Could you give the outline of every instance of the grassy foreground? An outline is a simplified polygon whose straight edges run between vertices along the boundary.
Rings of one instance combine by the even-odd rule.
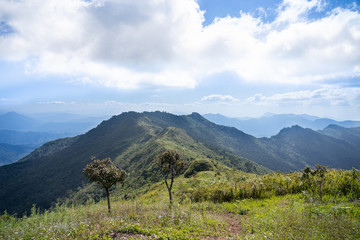
[[[143,194],[131,200],[122,200],[119,193],[112,198],[112,213],[108,214],[105,200],[98,203],[89,201],[84,205],[71,206],[59,205],[51,210],[39,213],[34,206],[30,215],[19,218],[4,213],[0,218],[0,239],[360,239],[360,200],[351,192],[346,195],[332,195],[330,190],[326,191],[325,179],[322,183],[324,191],[321,202],[315,190],[295,193],[296,186],[291,187],[300,177],[300,173],[286,174],[275,173],[262,177],[241,173],[230,173],[222,174],[211,172],[202,172],[191,178],[177,178],[175,184],[175,204],[169,207],[166,187],[161,183],[155,184]],[[273,179],[274,190],[264,191],[265,187],[250,198],[241,190],[251,185],[253,193],[257,183],[261,185],[270,184],[268,179]],[[228,201],[222,201],[223,197],[216,198],[218,189],[223,189],[224,197],[231,191],[234,197]],[[329,173],[332,177],[332,181],[336,180],[336,176],[346,176],[347,172],[334,170]],[[279,188],[282,179],[287,179],[291,184],[283,184],[284,191]],[[353,179],[349,178],[349,182],[357,186]],[[233,185],[235,190],[228,187]]]

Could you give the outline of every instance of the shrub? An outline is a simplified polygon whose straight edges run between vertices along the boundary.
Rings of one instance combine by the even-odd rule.
[[[194,175],[199,172],[204,171],[214,171],[215,169],[215,167],[212,162],[206,159],[195,159],[197,160],[193,160],[188,168],[184,174],[185,177],[188,178]]]

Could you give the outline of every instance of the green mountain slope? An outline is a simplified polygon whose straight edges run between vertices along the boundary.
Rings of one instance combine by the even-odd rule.
[[[322,164],[334,168],[351,169],[352,167],[359,168],[360,166],[360,148],[343,140],[334,138],[320,133],[310,129],[305,129],[298,126],[292,126],[294,127],[282,129],[279,134],[269,139],[262,139],[263,143],[266,144],[268,151],[273,153],[278,158],[282,160],[292,168],[287,170],[298,170],[303,168],[306,166],[310,166],[314,167],[317,164]]]
[[[80,138],[80,136],[76,136],[78,137],[67,138],[63,138],[48,142],[42,145],[41,147],[36,149],[29,154],[18,161],[19,162],[34,160],[44,157],[49,156],[64,149],[68,147]]]
[[[330,125],[321,131],[319,132],[321,133],[331,137],[343,140],[358,147],[360,147],[360,127],[348,128],[347,128],[331,124],[333,125]]]
[[[0,167],[0,213],[6,209],[11,213],[21,213],[31,208],[32,204],[36,203],[40,208],[48,208],[57,198],[65,196],[69,190],[73,190],[87,182],[81,173],[84,166],[91,161],[91,156],[96,156],[101,159],[107,157],[114,158],[116,164],[131,173],[129,181],[136,185],[140,185],[150,181],[159,180],[154,162],[155,156],[163,150],[169,148],[177,149],[184,152],[184,157],[190,160],[196,158],[210,158],[236,168],[252,172],[265,173],[269,170],[251,161],[216,148],[212,148],[205,143],[189,134],[189,130],[200,131],[196,128],[201,125],[196,115],[184,116],[177,116],[165,113],[139,113],[129,112],[111,118],[77,139],[67,147],[63,148],[59,147],[56,151],[23,161],[6,166]],[[46,152],[46,146],[39,152]],[[178,128],[181,125],[183,129]]]

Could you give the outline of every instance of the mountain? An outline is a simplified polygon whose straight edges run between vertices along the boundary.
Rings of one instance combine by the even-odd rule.
[[[22,145],[14,145],[2,143],[0,143],[0,166],[3,165],[13,163],[15,158],[16,160],[21,158],[28,154],[32,150],[31,147],[26,146]]]
[[[334,124],[345,127],[360,127],[360,121],[341,121],[341,122],[326,118],[321,118],[313,116],[302,114],[304,115],[288,114],[269,114],[269,113],[260,118],[253,118],[245,119],[231,118],[224,116],[220,114],[205,114],[204,117],[209,120],[217,124],[235,127],[240,130],[257,137],[270,137],[276,135],[280,130],[284,128],[289,127],[296,125],[300,126],[304,128],[310,128],[314,130],[319,130],[324,128],[331,124]]]
[[[142,186],[150,181],[156,181],[160,179],[154,159],[162,151],[169,148],[180,150],[188,160],[200,158],[207,158],[247,172],[266,173],[270,171],[254,162],[220,148],[214,141],[210,141],[209,137],[220,135],[224,138],[223,145],[233,130],[213,124],[197,114],[185,116],[176,116],[171,114],[158,112],[148,113],[127,112],[102,122],[99,126],[80,136],[75,139],[67,139],[72,141],[68,146],[56,148],[48,154],[45,145],[26,158],[15,163],[0,167],[0,213],[6,209],[10,213],[22,213],[30,208],[35,203],[42,208],[48,208],[57,198],[65,196],[69,190],[73,190],[87,182],[82,173],[82,169],[91,161],[91,156],[96,156],[100,159],[107,157],[113,158],[116,165],[123,168],[130,173],[129,182],[135,185]],[[210,127],[217,129],[217,131],[205,131]],[[247,135],[233,129],[240,135]],[[36,152],[45,153],[38,156]],[[215,138],[220,142],[220,137]],[[207,144],[212,142],[216,144]]]
[[[37,132],[21,132],[13,130],[0,130],[0,142],[1,146],[0,155],[0,166],[5,164],[9,164],[14,162],[20,159],[44,143],[62,136],[59,134],[43,133]]]
[[[35,117],[30,117],[14,112],[8,112],[0,116],[0,130],[12,130],[24,132],[29,131],[33,132],[48,133],[62,134],[62,136],[74,136],[85,132],[95,127],[105,118],[103,117],[86,117],[81,115],[69,114],[49,114],[51,113],[36,114],[32,115]]]
[[[33,119],[21,114],[14,112],[9,112],[2,115],[0,115],[0,129],[17,130],[21,131],[25,131],[33,129],[37,127],[40,123]]]
[[[360,127],[352,128],[347,128],[332,124],[327,127],[319,132],[326,135],[331,136],[331,137],[343,140],[358,147],[360,146]]]
[[[0,143],[13,145],[12,150],[8,152],[3,149],[0,153],[0,158],[4,161],[0,161],[0,165],[11,163],[16,161],[36,148],[49,141],[61,138],[75,136],[83,133],[97,126],[100,122],[102,118],[98,117],[85,117],[80,115],[68,114],[41,114],[33,115],[36,117],[30,117],[14,112],[8,112],[0,116]],[[22,151],[25,146],[26,151]]]
[[[350,169],[353,167],[360,168],[360,145],[354,141],[349,142],[326,135],[308,128],[306,129],[299,126],[294,126],[292,127],[282,129],[277,135],[270,138],[265,138],[261,139],[266,146],[267,149],[275,155],[278,159],[282,159],[285,163],[297,170],[304,168],[306,166],[314,166],[317,164],[321,164],[333,168]],[[264,167],[268,165],[268,163],[264,163]]]
[[[130,173],[127,183],[135,188],[160,179],[155,159],[158,154],[167,149],[175,149],[181,151],[189,162],[195,159],[209,159],[214,162],[248,172],[263,174],[270,171],[267,169],[286,171],[300,170],[307,166],[313,167],[318,163],[335,168],[351,169],[360,167],[360,148],[356,141],[337,138],[313,130],[295,126],[283,129],[276,135],[270,138],[256,138],[235,128],[218,125],[209,121],[197,113],[193,113],[189,115],[179,116],[163,112],[147,112],[141,113],[127,112],[104,121],[95,128],[76,138],[65,139],[45,145],[22,160],[12,164],[0,167],[0,213],[6,209],[11,213],[27,211],[35,202],[40,208],[48,208],[57,198],[66,196],[68,191],[76,189],[87,182],[81,173],[84,166],[91,161],[91,156],[96,156],[100,159],[110,157],[114,160],[115,164]]]
[[[5,143],[15,145],[26,145],[36,147],[38,147],[48,141],[53,140],[57,138],[63,137],[65,137],[60,134],[57,134],[45,132],[23,132],[12,130],[0,130],[0,143]]]
[[[60,151],[68,147],[81,137],[79,136],[75,136],[77,137],[72,137],[59,139],[52,141],[46,143],[39,148],[36,149],[26,156],[20,159],[18,162],[21,162],[35,160],[44,157],[51,156],[51,155]]]

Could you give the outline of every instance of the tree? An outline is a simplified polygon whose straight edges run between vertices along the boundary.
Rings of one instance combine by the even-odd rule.
[[[325,179],[324,178],[326,173],[329,167],[318,164],[316,164],[315,169],[312,173],[316,178],[317,176],[317,181],[319,184],[319,191],[320,201],[322,201],[322,186],[324,182]]]
[[[107,197],[108,209],[109,213],[111,212],[110,197],[109,189],[113,186],[118,182],[124,182],[127,175],[125,171],[121,169],[116,168],[116,167],[112,162],[111,158],[106,158],[102,160],[98,160],[95,156],[90,158],[94,161],[88,164],[83,170],[84,175],[92,182],[95,182],[104,187]]]
[[[170,204],[172,204],[172,192],[171,192],[175,176],[179,174],[184,170],[185,166],[185,162],[182,157],[179,151],[172,150],[168,150],[164,152],[158,157],[158,163],[160,167],[162,174],[163,174],[165,183],[168,190],[169,196]],[[170,179],[170,183],[168,183],[168,179]]]

